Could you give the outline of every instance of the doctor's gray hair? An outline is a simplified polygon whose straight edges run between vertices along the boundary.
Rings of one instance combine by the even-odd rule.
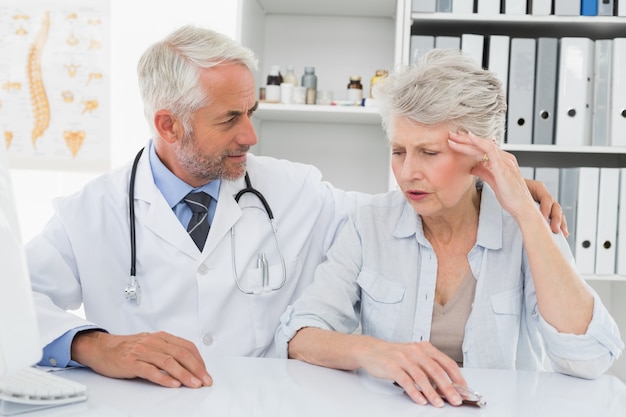
[[[486,139],[494,139],[501,144],[504,137],[506,110],[507,106],[501,82],[494,73],[483,69],[459,50],[445,49],[435,49],[427,52],[414,64],[396,71],[383,81],[376,85],[374,92],[383,120],[383,126],[388,136],[394,117],[407,118],[426,125],[446,123],[452,131],[466,131]]]
[[[157,134],[154,124],[154,114],[159,110],[165,109],[170,111],[181,120],[187,134],[191,132],[191,115],[199,109],[209,104],[210,97],[206,97],[206,93],[202,88],[200,82],[201,71],[224,63],[237,63],[245,65],[251,70],[257,70],[258,60],[252,51],[226,36],[211,30],[188,25],[173,32],[164,39],[154,44],[144,52],[138,63],[137,71],[140,91],[144,104],[144,113],[153,134]]]

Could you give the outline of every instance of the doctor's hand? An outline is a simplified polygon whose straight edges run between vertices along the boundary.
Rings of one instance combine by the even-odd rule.
[[[205,386],[211,386],[213,382],[195,345],[190,341],[177,337],[165,332],[145,333],[125,336],[113,335],[99,331],[86,331],[77,333],[72,343],[71,350],[72,360],[89,367],[98,373],[109,377],[129,379],[139,377],[166,387],[178,387],[183,386],[194,388]]]

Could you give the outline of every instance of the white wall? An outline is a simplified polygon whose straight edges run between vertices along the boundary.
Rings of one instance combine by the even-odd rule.
[[[110,0],[111,25],[111,146],[112,168],[125,164],[149,138],[147,123],[144,118],[136,80],[136,65],[140,56],[148,46],[184,24],[193,24],[214,29],[234,38],[238,38],[238,1],[208,0],[178,0],[174,2],[162,0]],[[20,219],[23,241],[27,242],[42,229],[52,213],[51,200],[58,196],[69,194],[81,188],[84,184],[102,173],[98,172],[73,172],[12,169],[12,177]]]

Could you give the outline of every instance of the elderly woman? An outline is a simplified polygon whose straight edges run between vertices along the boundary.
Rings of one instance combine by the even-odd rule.
[[[553,234],[529,193],[514,156],[498,148],[504,133],[506,105],[501,84],[494,74],[480,68],[458,51],[432,50],[416,65],[392,75],[375,90],[392,153],[392,168],[400,190],[377,196],[356,210],[328,254],[328,260],[317,268],[314,282],[285,314],[275,337],[280,354],[322,366],[350,370],[363,368],[374,376],[396,381],[416,403],[442,406],[441,393],[454,405],[462,401],[453,384],[467,385],[458,366],[485,368],[550,370],[593,379],[607,370],[624,347],[616,324],[596,294],[581,279],[563,234]]]

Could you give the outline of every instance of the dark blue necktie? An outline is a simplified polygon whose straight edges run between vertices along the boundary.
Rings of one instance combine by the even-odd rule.
[[[211,196],[204,192],[193,192],[186,195],[183,199],[192,211],[192,216],[187,228],[188,232],[200,251],[202,251],[206,241],[210,227],[208,216],[208,208],[212,198]]]

